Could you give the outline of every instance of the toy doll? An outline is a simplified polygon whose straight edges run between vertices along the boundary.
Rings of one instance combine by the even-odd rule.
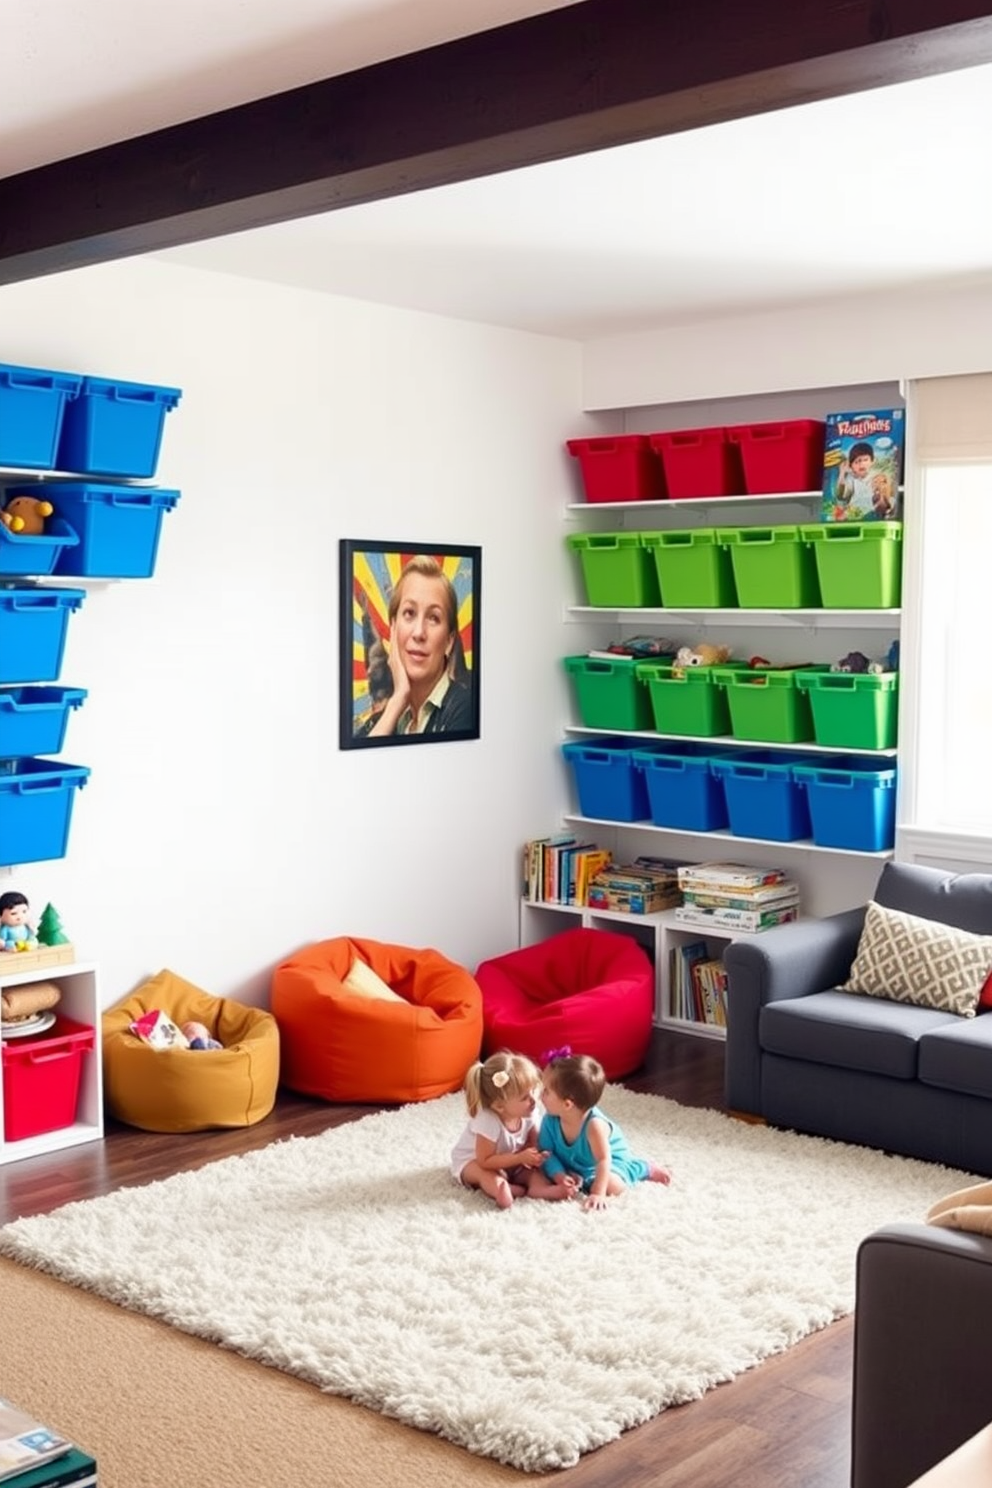
[[[26,896],[16,891],[6,891],[0,895],[0,952],[10,953],[35,949],[38,945],[37,937],[33,928],[28,921],[29,902]]]

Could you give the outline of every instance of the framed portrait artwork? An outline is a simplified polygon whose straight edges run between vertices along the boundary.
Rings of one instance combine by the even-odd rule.
[[[340,543],[340,748],[351,749],[476,739],[480,733],[480,616],[481,548],[461,545],[342,539]]]

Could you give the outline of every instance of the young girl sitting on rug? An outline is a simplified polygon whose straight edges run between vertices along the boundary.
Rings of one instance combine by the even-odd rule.
[[[541,1167],[548,1154],[537,1149],[537,1133],[541,1114],[537,1099],[542,1077],[537,1067],[525,1056],[501,1051],[471,1066],[465,1078],[464,1089],[470,1118],[451,1155],[451,1171],[456,1180],[467,1187],[480,1189],[505,1210],[526,1193],[538,1197],[567,1198],[566,1193],[543,1176]]]
[[[669,1184],[671,1172],[653,1161],[633,1155],[620,1128],[597,1107],[606,1083],[603,1067],[591,1056],[573,1056],[567,1048],[552,1053],[544,1068],[541,1097],[546,1113],[539,1127],[538,1144],[547,1154],[543,1170],[556,1192],[543,1196],[572,1197],[585,1192],[583,1207],[588,1210],[605,1209],[609,1198],[623,1192],[629,1183],[645,1181]]]

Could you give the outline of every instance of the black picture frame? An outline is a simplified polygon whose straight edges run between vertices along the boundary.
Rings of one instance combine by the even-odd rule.
[[[403,542],[347,538],[339,541],[340,749],[346,750],[471,740],[480,737],[480,687],[481,547],[450,543]],[[389,659],[391,628],[396,625],[396,640],[410,660],[405,670],[413,688],[412,702],[398,711]]]

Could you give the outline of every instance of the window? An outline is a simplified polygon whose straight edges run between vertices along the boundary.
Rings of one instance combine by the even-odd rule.
[[[992,835],[992,659],[989,652],[990,616],[992,609],[992,450],[986,460],[922,462],[918,676],[914,820],[920,827]]]

